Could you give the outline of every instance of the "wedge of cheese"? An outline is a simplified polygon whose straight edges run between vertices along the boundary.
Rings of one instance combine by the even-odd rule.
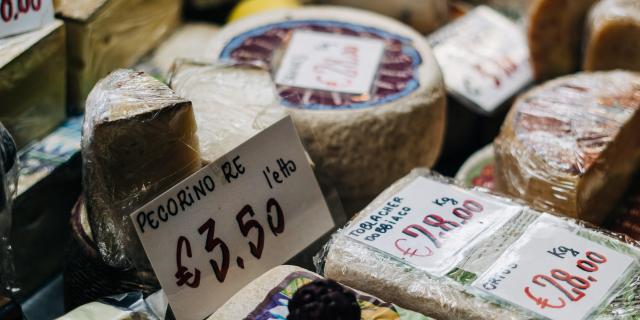
[[[12,134],[19,149],[25,146],[29,143],[43,137],[57,127],[63,120],[66,114],[65,97],[65,67],[66,63],[65,34],[65,28],[61,21],[57,20],[52,23],[38,30],[0,39],[0,120]]]
[[[88,99],[82,136],[83,181],[86,203],[92,230],[100,255],[107,264],[117,267],[135,266],[150,267],[129,216],[132,212],[184,178],[198,170],[201,166],[196,130],[196,125],[191,102],[178,96],[167,86],[144,73],[127,70],[116,70],[95,85]]]
[[[579,69],[581,59],[580,56],[584,25],[588,11],[597,0],[534,0],[530,6],[527,19],[527,33],[532,66],[536,79],[540,81],[575,72]]]
[[[432,166],[438,157],[443,139],[446,95],[440,70],[430,49],[422,35],[390,18],[360,10],[325,6],[279,10],[249,17],[224,27],[212,42],[210,51],[214,59],[264,63],[274,75],[281,106],[290,113],[310,155],[319,170],[335,182],[348,214],[361,208],[388,184],[410,171],[414,166]]]
[[[82,111],[87,96],[95,83],[114,69],[131,66],[153,48],[178,25],[180,18],[182,1],[166,0],[88,0],[84,1],[66,0],[59,0],[56,4],[56,14],[65,21],[67,32],[68,67],[68,101],[75,111]]]
[[[640,71],[640,1],[634,0],[604,0],[593,7],[590,13],[587,28],[587,41],[585,48],[584,69],[588,71],[622,69]]]
[[[573,217],[600,224],[624,192],[640,162],[640,140],[637,135],[640,130],[640,74],[621,71],[582,73],[553,80],[528,91],[515,102],[504,123],[500,134],[494,143],[496,158],[496,187],[498,191],[525,200],[535,208],[554,211]]]

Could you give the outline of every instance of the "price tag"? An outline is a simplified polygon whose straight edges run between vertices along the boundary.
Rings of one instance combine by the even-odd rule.
[[[447,90],[455,97],[459,98],[461,102],[481,113],[490,114],[533,80],[532,72],[529,62],[529,55],[528,46],[522,28],[488,7],[484,6],[479,6],[462,17],[434,33],[427,38],[442,69]]]
[[[463,249],[472,247],[475,240],[492,233],[491,229],[499,226],[521,211],[521,207],[507,205],[494,200],[489,196],[425,178],[420,176],[396,195],[388,199],[384,205],[369,213],[367,217],[353,224],[346,230],[345,235],[398,258],[435,276],[442,276],[451,270],[462,258]]]
[[[528,228],[525,234],[508,249],[486,273],[473,283],[475,287],[501,299],[551,319],[584,319],[604,303],[617,283],[626,274],[634,259],[626,255],[577,235],[566,228],[566,223],[551,217],[543,216]],[[565,227],[560,227],[563,222]]]
[[[334,224],[317,182],[309,165],[301,143],[290,118],[286,117],[175,186],[131,215],[135,228],[175,314],[178,319],[202,319],[212,313],[241,288],[266,271],[285,262],[332,228]]]
[[[294,31],[275,78],[277,83],[281,85],[362,95],[368,94],[375,78],[384,50],[385,44],[382,40],[308,31]]]
[[[37,29],[53,21],[54,15],[53,5],[51,0],[0,0],[0,38]]]

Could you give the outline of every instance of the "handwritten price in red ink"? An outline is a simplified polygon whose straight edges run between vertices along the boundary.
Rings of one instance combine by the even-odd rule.
[[[35,12],[39,11],[42,6],[42,0],[1,0],[0,5],[0,16],[3,22],[7,23],[13,20],[17,20],[21,17],[31,12]]]
[[[230,267],[231,252],[228,245],[216,235],[216,222],[212,217],[205,222],[196,230],[202,237],[205,250],[210,253],[218,252],[218,258],[209,259],[210,266],[218,282],[223,283],[225,280]],[[255,219],[256,213],[251,205],[245,205],[235,216],[239,231],[245,238],[249,239],[248,244],[252,256],[259,260],[262,256],[265,243],[265,234],[264,227]],[[191,243],[187,237],[180,236],[177,243],[176,254],[176,260],[177,272],[175,273],[176,283],[179,287],[186,285],[196,289],[200,285],[201,271],[197,268],[189,268],[184,264],[192,255]],[[285,228],[285,221],[283,209],[275,198],[270,198],[266,204],[266,212],[268,227],[275,237],[284,232]],[[243,257],[236,257],[236,263],[239,268],[244,269],[244,261]]]
[[[599,253],[587,250],[585,259],[581,259],[576,262],[576,267],[581,270],[590,274],[585,278],[574,275],[567,271],[560,269],[552,269],[549,275],[540,274],[533,276],[532,280],[533,286],[528,286],[524,288],[524,292],[527,297],[535,302],[541,309],[548,308],[561,309],[567,306],[567,301],[575,302],[580,300],[586,296],[592,283],[597,282],[595,275],[598,271],[600,265],[607,263],[607,258],[603,255]],[[557,288],[559,296],[551,298],[545,297],[540,297],[535,294],[536,287],[546,287],[551,286]]]

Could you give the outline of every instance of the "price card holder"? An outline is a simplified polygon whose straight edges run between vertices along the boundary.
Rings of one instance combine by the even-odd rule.
[[[134,225],[177,319],[202,319],[212,313],[241,288],[266,271],[285,262],[332,228],[334,224],[290,117],[286,117],[253,137],[232,151],[175,186],[131,215]]]
[[[54,19],[54,12],[53,5],[51,0],[0,0],[0,38],[9,36],[37,29],[53,21]]]
[[[629,256],[580,236],[575,231],[576,227],[552,216],[544,215],[535,221],[519,239],[482,275],[473,283],[474,287],[491,296],[518,306],[541,316],[556,320],[577,319],[584,319],[613,297],[613,291],[629,274],[635,259]]]

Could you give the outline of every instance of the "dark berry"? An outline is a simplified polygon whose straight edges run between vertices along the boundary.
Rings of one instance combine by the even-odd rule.
[[[358,304],[355,293],[351,290],[344,287],[332,280],[326,279],[320,279],[303,286],[296,291],[293,296],[288,305],[289,313],[288,320],[360,320],[361,310]]]

